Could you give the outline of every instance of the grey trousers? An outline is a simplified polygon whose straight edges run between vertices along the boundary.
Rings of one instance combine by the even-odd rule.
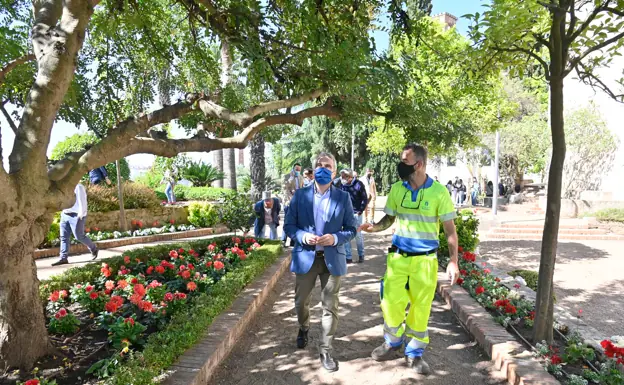
[[[311,293],[315,286],[317,277],[320,277],[321,285],[321,299],[323,312],[321,321],[322,327],[322,335],[319,347],[320,353],[327,353],[332,351],[332,343],[338,322],[338,310],[339,300],[338,296],[341,282],[341,276],[337,276],[331,275],[325,263],[324,258],[316,258],[310,270],[305,274],[296,274],[295,299],[295,307],[299,325],[302,330],[309,330],[310,320],[310,311],[309,313]]]

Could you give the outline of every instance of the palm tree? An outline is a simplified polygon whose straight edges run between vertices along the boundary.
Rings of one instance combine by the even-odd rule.
[[[188,180],[193,183],[194,186],[209,186],[213,182],[222,179],[224,176],[223,172],[220,171],[216,168],[211,165],[200,162],[190,162],[182,171],[182,176]]]

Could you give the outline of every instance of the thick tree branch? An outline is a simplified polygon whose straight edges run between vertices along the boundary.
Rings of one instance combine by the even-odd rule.
[[[579,63],[586,57],[591,54],[604,48],[616,42],[624,37],[624,32],[621,32],[616,35],[588,49],[583,53],[575,57],[570,60],[570,65],[565,69],[564,76],[568,74],[576,68]]]
[[[5,102],[4,102],[0,104],[0,110],[4,116],[9,125],[14,133],[15,134],[17,134],[17,128],[12,118],[4,106]]]
[[[148,153],[156,155],[171,157],[183,152],[207,152],[224,148],[244,148],[252,137],[265,127],[282,124],[288,124],[301,125],[306,118],[322,115],[333,117],[340,117],[340,112],[329,99],[324,105],[305,109],[293,114],[281,114],[262,117],[250,123],[236,136],[225,138],[214,138],[198,137],[187,139],[158,139],[136,136],[141,132],[147,130],[150,126],[168,121],[187,113],[191,108],[191,103],[181,102],[146,115],[123,122],[116,128],[110,131],[108,136],[85,152],[72,154],[52,167],[49,172],[50,179],[57,182],[58,188],[62,191],[70,191],[80,179],[89,170],[120,158],[139,153]]]
[[[4,66],[0,71],[0,84],[2,84],[9,73],[16,67],[27,62],[31,61],[35,59],[35,54],[27,54],[11,61]]]

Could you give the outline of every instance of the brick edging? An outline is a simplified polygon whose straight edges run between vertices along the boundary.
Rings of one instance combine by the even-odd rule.
[[[524,346],[517,341],[506,329],[496,322],[492,316],[473,298],[460,286],[452,286],[444,273],[438,272],[437,291],[451,307],[453,311],[472,336],[485,351],[493,363],[495,368],[505,374],[509,384],[514,385],[524,384],[557,385],[561,384],[556,378],[549,374]]]
[[[288,271],[290,263],[290,253],[284,252],[274,264],[267,268],[264,273],[243,291],[234,302],[231,307],[215,318],[202,340],[185,352],[182,356],[174,365],[167,369],[166,378],[161,384],[165,385],[194,385],[207,384],[217,368],[227,357],[240,337],[246,332],[249,325],[263,304],[267,301],[270,293],[284,274]]]
[[[163,241],[185,238],[189,238],[205,236],[213,234],[221,234],[228,231],[226,227],[220,226],[215,228],[203,228],[194,230],[182,231],[171,233],[156,234],[147,236],[131,237],[98,241],[94,242],[99,249],[106,249],[130,245]],[[60,251],[59,247],[44,249],[37,249],[34,253],[34,259],[39,259],[49,257],[58,256]],[[86,246],[82,244],[70,245],[70,255],[86,253],[88,250]]]

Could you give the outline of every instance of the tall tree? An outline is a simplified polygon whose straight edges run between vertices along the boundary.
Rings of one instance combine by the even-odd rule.
[[[510,72],[512,76],[522,76],[526,74],[543,77],[549,83],[550,97],[550,128],[552,140],[552,153],[548,181],[547,204],[542,242],[533,339],[537,341],[553,339],[553,279],[556,256],[562,193],[562,175],[566,153],[566,144],[564,124],[564,96],[563,91],[564,79],[574,71],[582,81],[602,90],[615,99],[623,100],[624,95],[613,91],[605,79],[601,79],[597,70],[610,64],[624,44],[624,3],[620,0],[558,0],[536,1],[493,0],[489,8],[482,14],[477,13],[469,17],[473,22],[469,32],[476,46],[479,59],[474,62],[488,66],[493,64]]]
[[[221,59],[221,87],[226,88],[229,86],[232,80],[232,65],[233,67],[232,51],[227,37],[222,36],[221,39],[220,53]],[[225,188],[236,190],[237,189],[236,182],[236,172],[235,151],[234,147],[221,150],[223,153],[223,171],[225,176],[223,186]]]
[[[396,35],[405,30],[409,21],[402,1],[366,0],[360,2],[296,0],[262,3],[255,0],[212,1],[194,0],[137,2],[86,0],[33,0],[31,8],[23,2],[0,2],[0,15],[19,15],[25,22],[16,24],[12,18],[0,17],[0,45],[10,40],[18,43],[0,58],[0,90],[3,100],[10,99],[20,118],[7,169],[0,167],[0,296],[0,366],[28,368],[51,350],[40,300],[33,253],[50,226],[54,212],[72,205],[75,185],[88,170],[133,154],[144,152],[170,158],[182,152],[207,152],[227,148],[244,148],[255,134],[270,126],[301,125],[306,118],[323,115],[333,117],[355,115],[384,99],[388,106],[401,94],[391,74],[400,70],[375,56],[369,33],[375,22],[373,10],[387,9]],[[102,139],[88,150],[73,152],[48,169],[46,154],[54,122],[61,118],[79,123],[87,121],[102,134]],[[210,43],[218,38],[227,40],[240,56],[242,75],[224,89],[219,82],[219,54]],[[170,78],[173,103],[144,110],[156,102],[157,81],[164,76]],[[169,138],[158,133],[159,126],[175,120],[187,130],[187,138]],[[286,85],[292,96],[280,98],[271,91],[275,82]],[[352,101],[341,99],[339,95],[350,95]],[[367,106],[357,100],[366,95]],[[23,28],[22,33],[14,33],[15,28]],[[100,114],[105,107],[112,113]]]
[[[254,202],[260,199],[263,191],[265,191],[266,187],[265,146],[264,137],[262,133],[259,133],[254,136],[250,142],[250,176],[252,185],[251,188],[251,195]]]

